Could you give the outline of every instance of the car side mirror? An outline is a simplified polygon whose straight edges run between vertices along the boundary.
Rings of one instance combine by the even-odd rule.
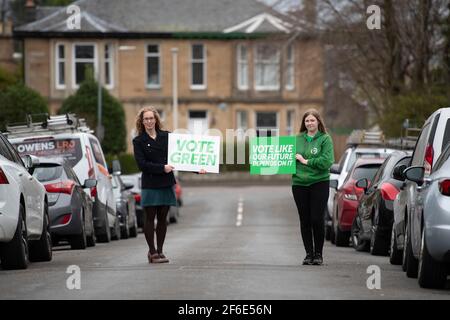
[[[330,188],[336,189],[337,191],[338,185],[338,180],[332,179],[334,180],[330,180],[329,184]]]
[[[340,174],[341,172],[339,168],[339,164],[336,163],[332,165],[330,169],[330,173],[336,174]]]
[[[362,178],[357,181],[355,185],[356,185],[356,187],[363,189],[365,193],[367,192],[369,185],[369,183],[367,179],[366,178]]]
[[[407,167],[406,165],[400,165],[396,167],[395,167],[393,171],[393,178],[400,181],[405,181],[406,177],[404,173],[404,172]]]
[[[38,157],[30,155],[26,155],[21,158],[24,163],[25,167],[30,174],[33,174],[34,168],[38,166],[39,166],[40,162]]]
[[[424,178],[425,168],[421,166],[413,166],[415,167],[410,167],[405,170],[404,173],[407,179],[411,181],[415,182],[420,186],[423,184],[424,180]]]
[[[83,184],[82,188],[92,188],[96,186],[97,184],[97,180],[95,179],[86,179],[84,182],[84,186]]]

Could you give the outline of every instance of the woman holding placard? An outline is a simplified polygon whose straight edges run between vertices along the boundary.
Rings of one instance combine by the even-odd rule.
[[[303,265],[321,265],[323,262],[324,228],[324,214],[329,194],[329,170],[334,161],[334,156],[333,143],[331,137],[327,133],[323,119],[315,109],[310,109],[305,112],[302,119],[300,132],[297,136],[296,145],[296,158],[297,162],[296,167],[296,172],[292,177],[292,190],[295,202],[299,213],[300,221],[301,233],[306,253],[306,257],[303,261]]]
[[[163,252],[163,246],[165,239],[167,228],[167,216],[170,206],[177,206],[173,185],[174,186],[176,182],[173,172],[174,167],[167,164],[168,144],[168,131],[163,131],[159,114],[154,107],[144,107],[138,113],[136,120],[136,128],[138,136],[133,139],[134,153],[135,159],[139,168],[142,172],[142,185],[141,204],[145,211],[144,233],[149,247],[148,258],[149,263],[167,263],[169,261]],[[157,218],[156,233],[156,248],[154,241],[155,226],[154,225],[155,217]]]

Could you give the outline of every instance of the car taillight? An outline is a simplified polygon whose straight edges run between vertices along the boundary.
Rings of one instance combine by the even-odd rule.
[[[433,145],[428,144],[425,151],[425,168],[428,174],[429,172],[430,174],[432,167],[434,155],[434,150],[432,146]]]
[[[59,224],[61,225],[65,225],[69,223],[71,221],[72,215],[73,214],[67,214],[63,216],[59,219]]]
[[[450,179],[446,179],[439,182],[439,190],[443,195],[450,196]]]
[[[138,203],[139,204],[141,200],[141,194],[134,194],[134,196],[136,203]]]
[[[395,200],[396,197],[399,192],[399,191],[396,186],[393,185],[389,183],[383,183],[380,190],[381,190],[381,195],[384,200],[392,201]]]
[[[71,194],[73,189],[75,185],[74,181],[68,180],[66,181],[60,182],[52,184],[46,184],[45,187],[46,191],[50,193],[60,193]]]
[[[350,200],[357,201],[358,199],[357,194],[354,192],[356,191],[354,187],[350,187],[350,188],[347,187],[343,189],[344,197],[345,199]]]
[[[98,188],[94,187],[92,188],[91,189],[91,197],[95,198],[97,195],[97,189]]]
[[[0,167],[0,184],[9,184],[9,182],[3,170]]]

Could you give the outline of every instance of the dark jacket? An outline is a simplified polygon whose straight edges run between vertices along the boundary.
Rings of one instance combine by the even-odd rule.
[[[164,167],[167,163],[168,151],[168,131],[157,131],[157,136],[155,141],[145,132],[133,139],[134,152],[134,156],[138,166],[142,173],[142,189],[149,188],[161,188],[173,186],[176,182],[173,172],[167,173],[164,172]]]

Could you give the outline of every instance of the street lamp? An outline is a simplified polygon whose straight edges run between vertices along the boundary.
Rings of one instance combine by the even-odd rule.
[[[172,70],[173,74],[172,76],[173,82],[172,86],[173,106],[173,126],[172,131],[175,131],[178,127],[178,90],[177,69],[177,62],[178,48],[173,48],[171,49],[172,55]]]

